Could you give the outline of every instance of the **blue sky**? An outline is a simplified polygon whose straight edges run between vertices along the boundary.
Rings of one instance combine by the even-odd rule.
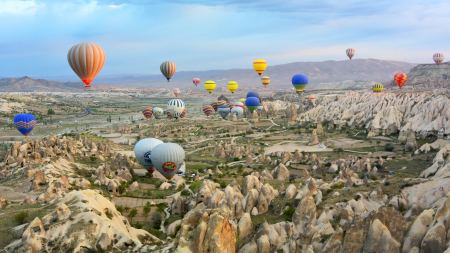
[[[431,55],[438,51],[450,54],[450,1],[446,0],[285,0],[136,0],[77,0],[71,1],[49,0],[0,0],[0,77],[25,75],[50,78],[65,77],[74,77],[66,59],[66,54],[71,45],[84,41],[93,41],[103,46],[107,54],[107,62],[101,74],[159,74],[159,63],[169,59],[177,62],[179,70],[198,70],[240,68],[250,68],[253,58],[266,58],[271,65],[300,61],[344,60],[346,47],[356,47],[358,58],[375,58],[424,63],[432,63]]]

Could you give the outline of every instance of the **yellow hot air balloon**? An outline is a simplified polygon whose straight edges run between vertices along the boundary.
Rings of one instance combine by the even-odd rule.
[[[241,98],[239,100],[241,103],[245,103],[246,99],[247,98]]]
[[[375,83],[372,88],[372,91],[376,93],[379,93],[383,91],[384,89],[384,85],[380,83]]]
[[[261,79],[263,85],[266,87],[270,84],[270,80],[271,81],[269,76],[263,76]]]
[[[237,90],[239,85],[238,84],[236,81],[231,81],[227,84],[227,88],[230,92],[234,93]]]
[[[262,75],[264,71],[265,71],[267,67],[267,63],[266,60],[262,59],[258,59],[253,61],[253,66],[254,70],[259,74],[257,75]]]
[[[210,93],[211,93],[215,90],[216,86],[216,84],[213,80],[209,80],[205,82],[204,85],[205,90],[206,90]]]

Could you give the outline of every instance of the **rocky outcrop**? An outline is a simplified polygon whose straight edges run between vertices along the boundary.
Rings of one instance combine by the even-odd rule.
[[[92,190],[83,190],[81,191],[73,191],[69,193],[57,203],[55,210],[40,219],[36,218],[31,222],[25,230],[21,239],[12,243],[5,248],[7,252],[37,252],[41,251],[50,252],[77,252],[96,251],[127,250],[131,249],[135,252],[146,252],[151,249],[150,245],[161,241],[144,230],[136,229],[130,226],[128,220],[119,213],[111,202],[97,192]]]

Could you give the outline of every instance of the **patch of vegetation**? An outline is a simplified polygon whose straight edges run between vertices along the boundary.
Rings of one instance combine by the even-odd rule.
[[[102,163],[102,161],[98,159],[98,158],[94,156],[89,156],[91,157],[85,157],[77,158],[76,161],[78,163],[86,165],[92,167],[97,167],[101,165]]]
[[[292,221],[293,214],[295,213],[295,208],[291,207],[293,206],[288,206],[283,212],[283,216],[285,221]]]
[[[140,198],[159,199],[162,199],[166,197],[175,193],[177,191],[170,189],[164,190],[156,189],[153,189],[149,190],[142,190],[128,191],[123,194],[123,196],[129,197]]]
[[[20,212],[15,214],[14,216],[14,220],[18,226],[19,225],[26,223],[27,219],[29,216],[28,212],[26,211],[22,211]]]
[[[395,148],[395,144],[393,143],[386,143],[384,146],[384,150],[389,152],[393,152]]]
[[[195,181],[191,183],[189,187],[194,193],[198,192],[201,187],[202,187],[203,183],[202,181]]]

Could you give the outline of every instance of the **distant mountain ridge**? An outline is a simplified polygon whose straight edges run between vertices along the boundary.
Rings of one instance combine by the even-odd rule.
[[[271,80],[270,89],[285,89],[291,87],[291,76],[297,73],[304,73],[309,77],[310,83],[310,89],[340,89],[359,88],[366,87],[369,82],[375,81],[389,83],[395,72],[400,71],[407,72],[416,65],[414,64],[405,62],[370,59],[353,59],[355,60],[335,61],[309,62],[299,62],[270,66],[268,68],[264,74],[270,76]],[[203,82],[210,79],[216,81],[219,90],[225,90],[226,83],[231,80],[236,80],[239,84],[241,89],[262,88],[260,77],[251,69],[229,69],[227,70],[185,71],[177,72],[172,80],[168,83],[163,76],[159,74],[149,75],[124,75],[104,76],[100,75],[94,82],[94,87],[100,87],[147,88],[193,88],[192,77],[199,77]],[[83,89],[82,82],[66,82],[52,81],[41,79],[35,79],[26,76],[19,78],[6,78],[0,79],[0,92],[10,91],[79,91]]]
[[[64,82],[54,81],[42,79],[34,79],[27,76],[16,78],[0,78],[0,92],[34,92],[38,91],[43,92],[75,91],[79,91],[83,89],[78,83],[70,82]]]

